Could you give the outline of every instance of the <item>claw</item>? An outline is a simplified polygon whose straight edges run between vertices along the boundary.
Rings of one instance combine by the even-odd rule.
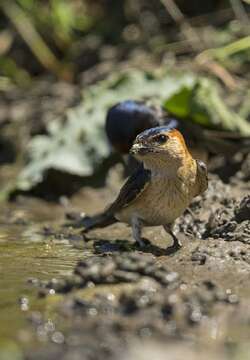
[[[181,242],[175,235],[171,229],[169,225],[165,225],[164,227],[165,231],[169,233],[172,236],[173,240],[173,244],[166,249],[167,253],[168,254],[172,254],[176,252],[182,247],[182,243]]]
[[[136,243],[139,247],[143,248],[147,246],[151,245],[151,244],[149,240],[145,238],[140,238],[140,240],[137,240]]]

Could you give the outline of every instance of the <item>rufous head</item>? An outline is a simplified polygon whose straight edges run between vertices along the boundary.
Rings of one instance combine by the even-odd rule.
[[[144,131],[137,136],[131,149],[129,152],[139,160],[143,162],[150,160],[155,161],[159,160],[170,163],[176,163],[177,165],[183,162],[187,157],[190,158],[191,156],[188,151],[185,141],[182,135],[178,130],[174,129],[170,129],[166,126],[162,126],[160,127],[152,128]]]

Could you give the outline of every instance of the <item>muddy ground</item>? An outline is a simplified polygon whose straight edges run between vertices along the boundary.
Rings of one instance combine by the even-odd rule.
[[[80,235],[81,212],[94,213],[102,209],[112,199],[120,185],[120,165],[111,170],[106,188],[98,189],[84,188],[69,201],[57,206],[52,211],[55,216],[46,213],[46,227],[40,223],[33,213],[30,219],[29,211],[15,216],[15,211],[11,209],[2,222],[18,225],[27,229],[32,221],[37,224],[36,232],[44,239],[63,244],[67,240],[78,253],[72,275],[42,278],[38,276],[27,279],[38,304],[43,304],[42,310],[38,307],[35,312],[29,305],[29,297],[19,298],[20,311],[25,310],[26,321],[19,330],[19,343],[24,352],[21,358],[26,360],[83,359],[166,359],[202,359],[248,359],[250,328],[249,286],[250,266],[250,171],[250,155],[237,154],[229,162],[216,157],[210,162],[209,188],[205,194],[195,199],[183,216],[177,221],[175,231],[182,240],[184,246],[178,252],[170,254],[165,250],[171,243],[171,238],[160,228],[147,228],[144,235],[152,243],[142,250],[133,245],[130,228],[121,223],[89,233],[87,239]],[[230,177],[220,180],[219,173],[230,173]],[[41,207],[46,211],[45,202]],[[34,202],[39,207],[39,199]]]
[[[123,180],[123,170],[120,164],[111,168],[108,174],[105,187],[95,188],[86,185],[70,199],[61,196],[57,205],[41,199],[17,195],[10,203],[1,205],[0,224],[0,244],[2,253],[0,269],[4,275],[0,281],[0,359],[43,360],[150,359],[183,359],[248,359],[250,350],[248,342],[250,335],[249,279],[250,274],[250,156],[239,153],[227,160],[219,156],[209,159],[209,188],[204,195],[196,198],[186,212],[176,223],[175,232],[182,239],[183,247],[177,253],[171,253],[167,250],[172,240],[160,227],[145,229],[145,236],[151,243],[144,249],[139,249],[133,243],[130,227],[119,223],[101,230],[92,231],[83,239],[80,229],[82,213],[93,214],[102,210],[116,195]],[[24,143],[34,134],[43,133],[50,113],[54,116],[62,114],[66,107],[78,103],[81,94],[75,87],[49,86],[42,82],[25,104],[21,92],[11,90],[2,100],[0,123],[2,131],[1,145],[12,158],[3,157],[0,184],[12,176],[12,165]],[[3,140],[16,138],[16,127],[20,130],[13,153]],[[29,126],[21,125],[24,117]],[[52,101],[58,92],[57,102]],[[49,90],[44,96],[44,88]],[[19,105],[24,107],[22,112]]]

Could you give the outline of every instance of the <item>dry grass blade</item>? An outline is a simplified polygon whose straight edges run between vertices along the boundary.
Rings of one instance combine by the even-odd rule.
[[[240,0],[230,0],[231,6],[234,12],[237,19],[243,24],[244,24],[245,33],[248,34],[249,34],[250,24],[249,18],[247,13],[245,10],[243,5]]]
[[[172,18],[179,26],[181,30],[181,32],[184,38],[189,42],[192,47],[194,51],[200,51],[205,46],[202,46],[203,41],[196,31],[190,24],[174,1],[172,0],[160,0]]]
[[[47,69],[52,72],[57,76],[66,80],[71,80],[72,74],[70,70],[61,64],[53,53],[49,48],[40,35],[36,30],[33,25],[29,18],[18,5],[14,2],[5,0],[0,1],[0,6],[7,17],[15,27],[20,35],[29,47],[40,63]]]
[[[2,56],[6,54],[9,50],[13,42],[13,34],[8,30],[4,30],[0,32],[0,56]]]
[[[230,72],[217,62],[208,57],[204,57],[204,58],[197,56],[195,60],[196,60],[196,63],[200,66],[202,70],[205,70],[209,72],[220,80],[228,89],[232,91],[236,89],[239,85],[232,75],[229,73]]]

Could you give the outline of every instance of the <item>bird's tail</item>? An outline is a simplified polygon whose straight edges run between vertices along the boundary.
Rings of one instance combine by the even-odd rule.
[[[113,215],[107,212],[108,213],[103,213],[95,215],[91,217],[84,217],[86,218],[82,219],[82,223],[84,227],[82,233],[86,233],[91,230],[97,228],[102,228],[113,224],[117,221]]]

